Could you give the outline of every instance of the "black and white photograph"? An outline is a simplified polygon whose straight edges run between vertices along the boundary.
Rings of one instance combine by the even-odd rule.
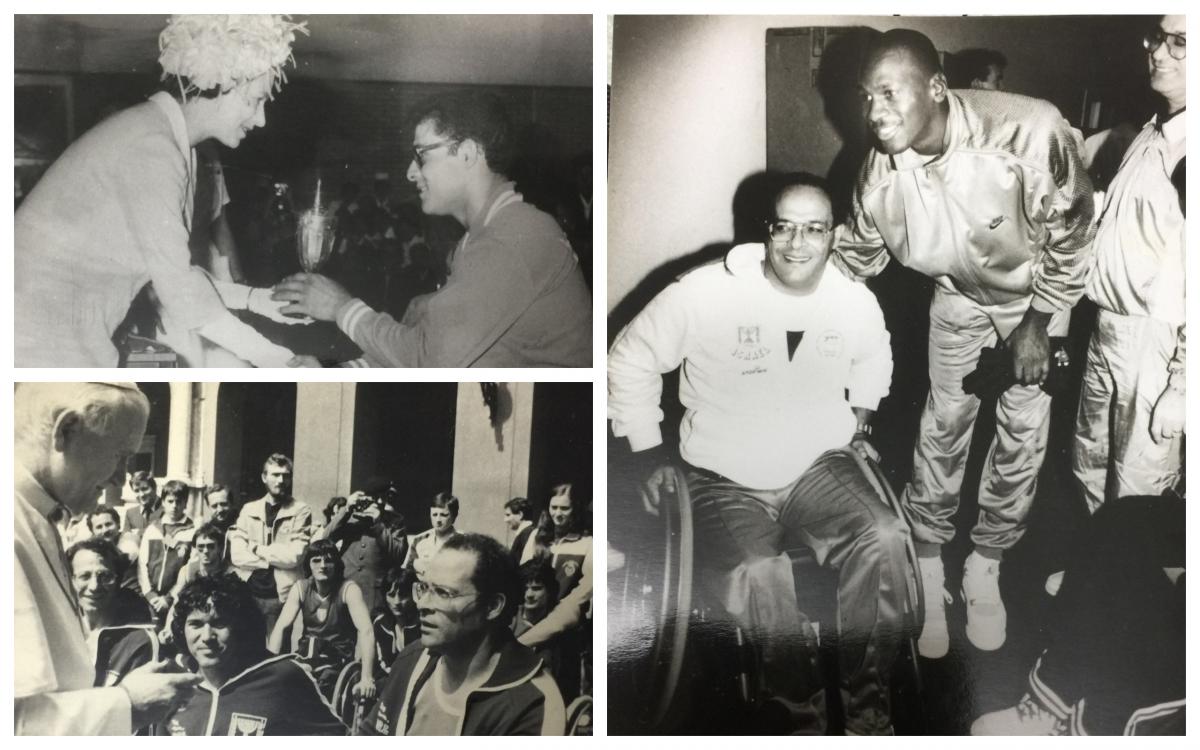
[[[616,15],[610,19],[607,294],[607,730],[610,735],[1183,735],[1185,731],[1185,262],[1186,18],[1182,16],[895,16]]]
[[[19,367],[592,367],[592,15],[15,15],[14,363]]]
[[[18,382],[14,399],[15,453],[14,730],[19,735],[400,735],[592,735],[592,384],[508,382],[371,383],[307,382]]]

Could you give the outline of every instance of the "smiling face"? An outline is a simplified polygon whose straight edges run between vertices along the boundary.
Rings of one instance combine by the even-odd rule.
[[[797,186],[782,194],[776,204],[776,221],[789,222],[798,227],[791,240],[776,240],[768,238],[764,273],[775,288],[789,294],[809,294],[815,289],[823,275],[833,242],[832,232],[826,232],[824,239],[811,239],[802,228],[820,226],[830,230],[833,221],[832,206],[824,192],[812,186]]]
[[[133,487],[134,497],[141,507],[146,508],[155,502],[156,498],[156,492],[154,486],[146,482],[142,482]]]
[[[1148,53],[1148,61],[1151,87],[1166,99],[1172,112],[1183,108],[1186,100],[1186,58],[1177,61],[1168,52],[1169,43],[1165,40],[1152,52]],[[1162,18],[1158,28],[1162,32],[1186,36],[1186,26],[1185,15],[1167,15]]]
[[[79,414],[67,413],[62,416],[56,428],[56,452],[52,459],[54,496],[75,515],[92,510],[100,493],[109,485],[121,486],[125,480],[125,468],[128,458],[139,448],[147,419],[139,410],[132,408],[117,408],[109,421],[107,431],[98,432],[86,426]]]
[[[413,148],[422,152],[421,164],[414,158],[410,163],[406,178],[417,187],[423,213],[433,215],[458,215],[465,210],[466,198],[466,167],[458,153],[459,144],[448,141],[446,136],[439,134],[433,120],[424,120],[416,127],[413,139]]]
[[[201,669],[218,672],[232,661],[234,653],[231,624],[212,609],[210,601],[210,611],[193,611],[188,614],[184,626],[184,631],[186,647]]]
[[[926,75],[912,56],[904,49],[891,49],[876,55],[863,70],[860,85],[864,114],[868,126],[876,137],[880,150],[889,155],[898,154],[910,148],[923,155],[941,154],[946,119],[940,108],[947,95],[946,78],[940,73]]]
[[[112,601],[118,588],[118,579],[116,571],[112,570],[102,557],[87,549],[76,551],[72,561],[72,582],[82,610],[89,615],[104,611]]]
[[[120,531],[119,526],[115,518],[108,512],[91,515],[89,521],[93,536],[115,543],[120,535]]]
[[[264,74],[253,80],[239,84],[233,89],[216,97],[213,137],[229,148],[237,148],[250,130],[266,125],[265,110],[265,103],[269,98],[271,86],[270,75]]]

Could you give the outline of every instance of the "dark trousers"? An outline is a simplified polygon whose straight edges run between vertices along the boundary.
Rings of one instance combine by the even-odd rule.
[[[699,584],[712,593],[749,636],[764,660],[760,698],[786,708],[793,731],[823,733],[825,724],[824,693],[817,664],[811,625],[798,605],[790,557],[784,551],[803,545],[811,548],[818,563],[838,572],[839,643],[847,730],[869,735],[890,728],[889,676],[903,637],[903,614],[907,596],[905,542],[907,527],[879,497],[853,458],[833,450],[822,455],[796,482],[775,490],[753,490],[718,475],[694,468],[687,472],[695,519]]]
[[[1091,518],[1087,538],[1066,569],[1050,631],[1050,643],[1030,676],[1031,691],[1051,710],[1069,721],[1072,733],[1119,735],[1129,730],[1157,732],[1185,695],[1185,604],[1183,578],[1173,584],[1162,569],[1185,567],[1185,502],[1176,497],[1128,497],[1104,503]]]

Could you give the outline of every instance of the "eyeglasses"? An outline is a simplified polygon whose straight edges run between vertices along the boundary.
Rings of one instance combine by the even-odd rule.
[[[802,225],[798,225],[793,222],[782,220],[767,222],[768,232],[771,240],[777,242],[791,242],[799,230],[803,240],[815,243],[823,243],[832,232],[832,228],[820,222],[812,222]]]
[[[1143,38],[1143,46],[1151,55],[1166,41],[1168,54],[1174,59],[1183,60],[1186,56],[1186,36],[1184,35],[1166,32],[1161,29],[1156,29],[1145,34]]]
[[[438,148],[445,146],[451,146],[460,142],[457,140],[445,140],[430,144],[418,146],[414,145],[412,150],[413,160],[419,168],[424,166],[424,159],[426,154]]]
[[[460,594],[440,586],[418,581],[413,583],[412,590],[412,594],[414,602],[418,601],[426,596],[431,597],[438,606],[444,606],[457,599],[479,595],[475,593]]]
[[[74,581],[80,585],[88,585],[94,580],[102,586],[108,586],[113,585],[118,580],[114,573],[107,571],[96,573],[87,571],[81,574],[77,574],[73,576]]]

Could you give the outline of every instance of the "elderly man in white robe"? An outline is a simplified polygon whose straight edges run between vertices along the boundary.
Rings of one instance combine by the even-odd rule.
[[[95,673],[63,548],[49,516],[60,506],[76,516],[91,510],[104,486],[124,481],[125,459],[139,447],[150,409],[148,399],[132,384],[78,383],[24,383],[17,386],[15,397],[15,447],[14,732],[18,735],[124,735],[165,718],[185,702],[200,678],[192,674],[166,673],[167,661],[151,663],[130,672],[119,687],[93,687]]]

